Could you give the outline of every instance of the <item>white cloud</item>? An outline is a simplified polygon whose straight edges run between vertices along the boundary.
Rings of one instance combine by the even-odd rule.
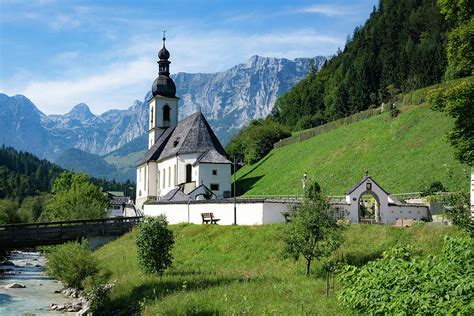
[[[354,12],[351,8],[347,7],[340,6],[334,5],[313,5],[298,10],[295,12],[302,13],[308,13],[319,14],[331,17],[338,16],[343,16],[350,15],[354,14]]]
[[[14,86],[1,87],[3,91],[23,94],[28,97],[45,113],[66,113],[74,105],[81,102],[87,103],[96,114],[114,108],[127,108],[135,99],[142,99],[156,77],[158,70],[156,63],[157,53],[162,44],[161,36],[155,35],[137,37],[120,50],[113,48],[97,58],[99,64],[95,67],[81,63],[78,52],[74,51],[63,52],[55,57],[64,69],[63,77],[52,80],[31,77],[23,81],[14,80]],[[329,55],[334,51],[334,47],[343,44],[345,40],[321,34],[313,30],[305,29],[282,33],[252,34],[247,36],[242,34],[221,32],[196,33],[176,29],[166,44],[171,53],[171,73],[186,72],[192,73],[201,72],[213,72],[225,70],[238,63],[244,63],[253,55],[257,54],[263,56],[283,58],[312,57],[318,55]],[[123,59],[104,66],[102,62],[111,56],[119,56]],[[7,79],[3,84],[12,82]]]

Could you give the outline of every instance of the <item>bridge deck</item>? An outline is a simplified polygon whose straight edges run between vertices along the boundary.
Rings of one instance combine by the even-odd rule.
[[[68,241],[91,237],[104,236],[119,236],[131,230],[140,221],[141,217],[119,217],[117,218],[112,218],[93,220],[80,220],[51,222],[24,224],[20,224],[0,225],[0,249],[9,249],[47,245],[59,244]]]

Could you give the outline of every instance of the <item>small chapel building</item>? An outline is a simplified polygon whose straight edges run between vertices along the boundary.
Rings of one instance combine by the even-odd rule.
[[[224,149],[203,114],[199,111],[178,122],[178,99],[175,84],[170,76],[169,67],[170,63],[169,59],[170,54],[165,45],[166,38],[163,36],[163,46],[158,54],[159,74],[152,86],[152,95],[149,101],[149,109],[148,150],[143,158],[137,163],[137,175],[136,204],[138,208],[143,209],[143,204],[147,201],[165,200],[163,201],[185,200],[221,199],[225,197],[230,197],[231,186],[230,182],[231,174],[231,164]]]

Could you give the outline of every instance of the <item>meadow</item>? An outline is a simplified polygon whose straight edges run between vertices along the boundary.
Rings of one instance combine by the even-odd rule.
[[[304,277],[304,262],[281,257],[282,245],[278,238],[281,223],[276,225],[255,226],[179,225],[170,226],[175,236],[175,246],[173,250],[174,263],[162,276],[142,274],[137,262],[134,231],[98,249],[94,254],[99,261],[102,271],[108,271],[110,281],[117,280],[111,294],[111,300],[108,306],[109,311],[119,310],[124,314],[132,310],[141,310],[144,315],[169,314],[272,314],[285,315],[292,314],[333,315],[354,314],[354,312],[345,308],[338,302],[333,293],[326,297],[325,276],[320,263],[315,264],[309,277]],[[458,235],[456,228],[431,225],[402,228],[374,225],[349,225],[345,233],[345,242],[337,252],[336,256],[345,258],[348,263],[359,266],[379,257],[383,251],[398,244],[411,244],[421,248],[424,254],[438,254],[441,248],[442,235]]]
[[[399,117],[393,118],[387,112],[349,125],[342,126],[307,140],[272,150],[266,157],[252,165],[246,165],[237,172],[237,192],[245,196],[258,195],[271,195],[302,194],[301,178],[306,171],[310,181],[317,181],[325,190],[327,194],[342,195],[365,175],[366,170],[386,190],[391,193],[419,192],[435,181],[441,181],[449,191],[467,190],[469,183],[469,168],[455,160],[452,149],[445,139],[445,133],[452,128],[452,120],[443,113],[432,111],[426,105],[402,106]]]

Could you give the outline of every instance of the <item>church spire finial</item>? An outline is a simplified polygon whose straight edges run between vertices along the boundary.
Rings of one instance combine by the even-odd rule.
[[[163,47],[165,47],[166,35],[165,36],[166,30],[161,31],[163,32],[163,40],[162,38],[163,42]]]

